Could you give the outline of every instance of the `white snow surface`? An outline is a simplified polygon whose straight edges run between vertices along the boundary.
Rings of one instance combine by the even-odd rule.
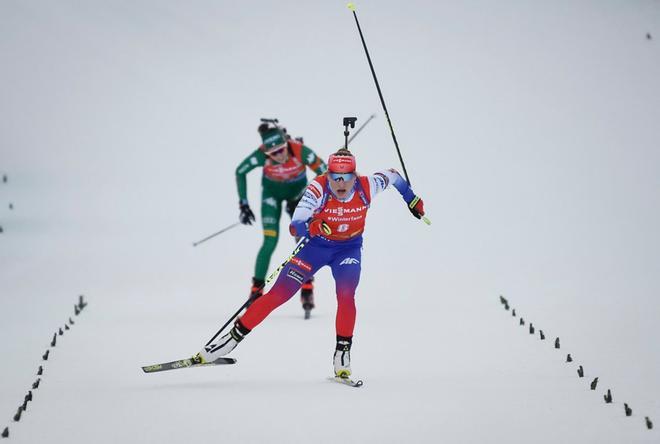
[[[353,20],[343,1],[300,2],[8,0],[0,3],[0,173],[9,177],[0,187],[0,430],[9,425],[11,443],[117,443],[224,442],[247,443],[485,443],[611,443],[660,441],[660,230],[660,4],[656,1],[360,1],[357,10],[410,177],[434,224],[429,227],[411,217],[394,189],[374,200],[367,224],[353,353],[353,371],[366,384],[358,390],[329,382],[334,341],[335,289],[327,268],[316,275],[316,311],[304,322],[297,296],[272,314],[232,353],[238,365],[143,374],[139,366],[186,357],[195,352],[246,299],[261,238],[260,226],[238,227],[193,249],[192,243],[237,220],[234,168],[260,142],[256,130],[259,117],[276,117],[324,158],[343,143],[341,117],[378,115],[352,143],[362,173],[400,165]],[[40,385],[18,424],[11,419],[34,381],[38,365],[45,366]],[[273,270],[293,247],[283,216],[281,238],[271,264]],[[259,171],[249,175],[249,200],[259,216]],[[497,300],[502,293],[527,323],[524,328]],[[76,324],[50,348],[51,336],[72,316]],[[90,303],[78,317],[72,315],[79,293]],[[606,406],[602,395],[611,388],[615,402]],[[656,423],[653,431],[645,428],[645,415]],[[624,416],[624,401],[634,410],[631,417]],[[588,387],[595,376],[600,378],[595,392]],[[552,348],[557,335],[563,348]]]

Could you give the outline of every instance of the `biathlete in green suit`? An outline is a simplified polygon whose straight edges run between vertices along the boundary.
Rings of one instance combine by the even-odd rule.
[[[242,161],[236,169],[236,176],[239,199],[240,217],[241,223],[250,225],[255,221],[255,217],[248,203],[246,174],[258,167],[263,167],[262,184],[261,211],[263,230],[263,243],[257,255],[250,296],[251,302],[263,294],[264,282],[272,254],[278,242],[280,219],[284,203],[287,212],[291,217],[307,186],[306,166],[319,175],[327,170],[326,164],[317,156],[315,152],[304,144],[301,138],[293,139],[286,133],[286,129],[281,127],[273,120],[261,124],[258,129],[263,144]],[[301,286],[301,302],[307,319],[314,306],[312,278]]]

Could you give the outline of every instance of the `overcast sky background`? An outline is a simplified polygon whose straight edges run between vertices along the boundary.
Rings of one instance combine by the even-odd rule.
[[[303,323],[297,298],[276,312],[237,349],[238,366],[143,376],[140,365],[189,356],[241,305],[248,292],[261,233],[258,227],[238,227],[194,249],[190,244],[237,220],[234,167],[261,142],[256,131],[259,117],[276,117],[324,158],[343,143],[341,117],[378,115],[352,144],[362,173],[400,166],[351,14],[343,2],[71,1],[4,1],[0,6],[0,169],[10,180],[0,184],[0,340],[0,429],[7,425],[15,442],[131,442],[139,432],[145,442],[231,438],[244,442],[370,442],[655,442],[660,424],[660,347],[656,336],[660,312],[660,46],[660,5],[657,1],[501,2],[361,1],[357,10],[414,190],[425,200],[430,228],[411,217],[395,191],[377,197],[371,209],[365,239],[352,369],[366,384],[359,392],[328,383],[334,339],[334,287],[327,269],[318,273],[315,318]],[[55,331],[67,320],[80,293],[91,302],[72,330],[61,337],[47,364],[39,361]],[[497,301],[502,293],[527,321],[562,341],[561,352],[530,334]],[[43,382],[20,424],[10,420],[43,363]],[[260,171],[249,175],[249,202],[258,211]],[[283,234],[270,269],[290,251],[294,243]],[[601,394],[611,387],[616,403],[606,407]],[[643,416],[654,418],[656,429],[645,430]],[[632,418],[623,416],[623,401],[634,407]],[[587,386],[596,375],[601,382],[594,393]],[[584,380],[575,375],[579,364],[586,368]],[[569,351],[577,361],[563,363]]]

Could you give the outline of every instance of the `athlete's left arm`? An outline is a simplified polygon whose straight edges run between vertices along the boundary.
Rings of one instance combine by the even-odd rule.
[[[393,185],[401,195],[411,212],[416,218],[420,219],[424,214],[423,202],[421,198],[415,194],[406,180],[394,169],[390,169],[377,172],[369,177],[370,193],[372,197],[387,189],[389,185]]]
[[[305,165],[306,165],[318,175],[323,174],[327,170],[327,166],[319,156],[310,148],[303,144],[302,149],[302,158]]]

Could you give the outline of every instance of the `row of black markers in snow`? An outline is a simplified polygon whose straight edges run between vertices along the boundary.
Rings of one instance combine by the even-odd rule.
[[[3,174],[2,177],[2,183],[6,183],[8,182],[8,178],[6,174]],[[13,210],[13,203],[9,203],[9,209],[12,210]],[[1,234],[4,230],[1,224],[0,225],[0,232]]]
[[[44,365],[39,365],[37,372],[37,378],[32,385],[25,396],[23,402],[18,407],[17,411],[13,417],[14,422],[19,422],[22,416],[27,410],[28,403],[33,400],[33,394],[32,390],[37,390],[39,387],[41,382],[41,378],[44,372]],[[58,336],[64,335],[64,332],[70,329],[75,323],[71,317],[69,317],[68,322],[65,323],[64,328],[60,327],[57,332],[53,335],[50,346],[41,357],[42,361],[48,361],[51,349],[56,346]],[[87,302],[84,301],[84,296],[80,294],[78,302],[74,306],[74,313],[77,317],[83,309],[87,306]],[[0,436],[3,438],[9,438],[9,427],[5,427]]]
[[[507,299],[500,295],[500,302],[507,311],[511,309],[512,316],[516,318],[516,310],[511,308]],[[610,404],[613,402],[612,390],[608,388],[606,393],[603,396],[605,403]],[[632,408],[626,403],[624,403],[624,412],[627,417],[632,416]],[[653,424],[650,418],[646,415],[645,420],[646,426],[649,430],[653,428]],[[598,376],[590,384],[590,390],[596,390],[598,383]],[[578,366],[577,373],[580,378],[584,377],[584,369],[582,365]],[[559,337],[556,337],[554,343],[554,349],[560,349],[561,347]],[[535,335],[535,329],[533,323],[529,322],[529,334]],[[539,335],[541,340],[545,340],[546,338],[543,330],[539,330]],[[525,321],[522,315],[519,319],[519,326],[525,326]],[[566,357],[566,362],[573,362],[573,359],[570,353]]]

